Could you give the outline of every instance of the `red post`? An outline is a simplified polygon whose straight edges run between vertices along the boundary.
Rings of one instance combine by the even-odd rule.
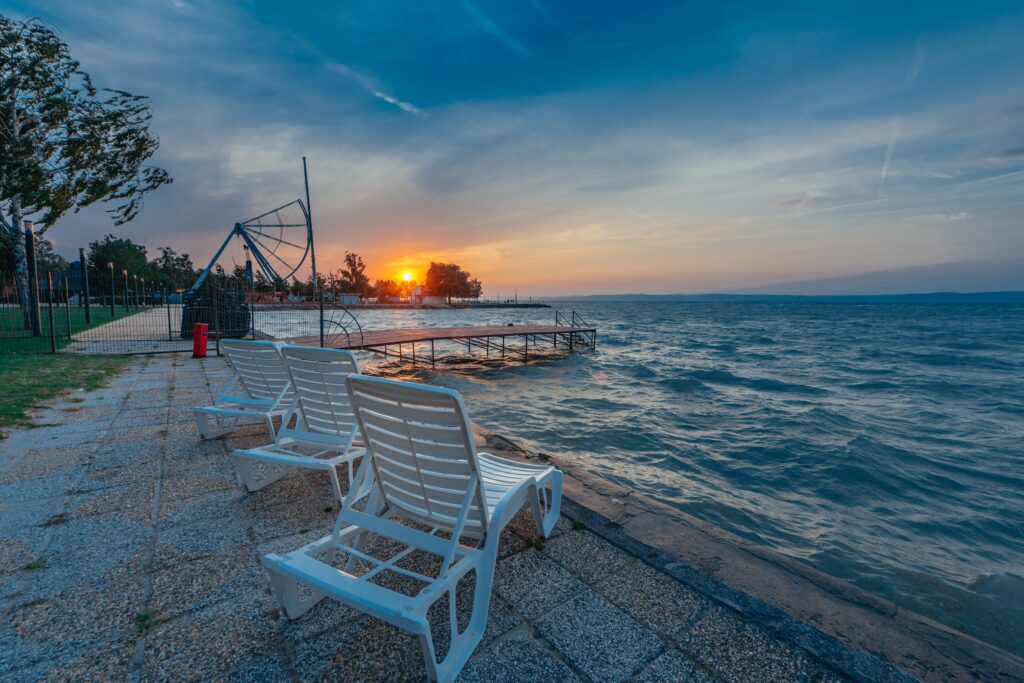
[[[194,325],[193,342],[193,358],[204,358],[207,356],[208,336],[208,324],[204,323],[198,323]]]

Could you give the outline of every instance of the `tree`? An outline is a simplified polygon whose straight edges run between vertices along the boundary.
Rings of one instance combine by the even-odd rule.
[[[447,264],[432,262],[426,274],[425,285],[432,294],[445,297],[449,304],[453,297],[466,298],[478,298],[482,293],[482,286],[478,280],[471,278],[469,273],[456,264]]]
[[[379,299],[383,298],[398,297],[402,296],[402,286],[393,279],[377,279],[373,288],[377,298]]]
[[[274,290],[271,282],[261,270],[257,269],[254,275],[254,289],[258,292],[271,292]]]
[[[369,278],[365,273],[365,265],[362,258],[354,253],[346,251],[344,259],[345,267],[339,270],[338,274],[343,292],[352,292],[366,295],[370,288],[370,282]]]
[[[67,261],[60,255],[54,252],[53,244],[48,240],[37,237],[35,246],[37,266],[37,270],[41,277],[48,272],[62,272],[68,269],[69,265]]]
[[[146,276],[150,276],[150,265],[147,259],[147,251],[145,246],[134,243],[130,238],[118,238],[111,234],[107,234],[102,240],[91,242],[89,246],[88,264],[97,272],[106,272],[112,262],[116,269],[127,269],[130,273]]]
[[[166,246],[160,248],[160,254],[149,263],[150,276],[161,282],[163,286],[175,289],[182,289],[192,284],[198,276],[194,265],[189,254],[185,253],[179,255],[174,249]]]
[[[159,146],[159,140],[147,130],[151,116],[146,98],[118,90],[98,90],[51,26],[37,19],[19,22],[0,15],[0,208],[0,227],[11,236],[18,292],[26,326],[31,326],[26,255],[21,230],[23,220],[35,219],[40,236],[70,210],[76,212],[98,201],[114,203],[109,211],[116,226],[132,220],[141,209],[144,194],[172,181],[164,169],[146,165]]]

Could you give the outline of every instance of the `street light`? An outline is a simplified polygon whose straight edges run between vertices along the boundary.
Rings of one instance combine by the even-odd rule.
[[[126,267],[123,271],[123,281],[124,285],[123,290],[123,302],[124,308],[126,313],[129,313],[128,291],[128,273]]]
[[[114,273],[114,265],[112,261],[108,263],[110,273],[110,308],[111,318],[115,318],[115,296]]]

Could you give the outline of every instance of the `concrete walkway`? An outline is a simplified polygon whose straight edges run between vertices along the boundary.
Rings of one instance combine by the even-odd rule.
[[[417,643],[403,632],[326,600],[296,622],[283,618],[258,559],[265,553],[291,550],[327,533],[336,515],[326,477],[299,473],[249,495],[236,485],[229,450],[266,440],[262,428],[246,428],[223,440],[200,442],[191,419],[191,406],[208,403],[227,375],[219,359],[200,362],[177,355],[141,359],[105,389],[65,400],[37,416],[43,427],[13,433],[0,447],[0,680],[348,681],[425,680]],[[875,657],[837,647],[838,656],[825,656],[746,617],[702,588],[700,580],[688,582],[658,569],[587,528],[602,519],[567,500],[568,514],[545,543],[535,536],[530,519],[521,514],[504,534],[487,634],[462,674],[461,681],[774,681],[909,680],[908,676]]]

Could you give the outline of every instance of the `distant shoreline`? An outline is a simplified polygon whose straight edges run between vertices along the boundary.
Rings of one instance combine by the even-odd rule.
[[[554,302],[676,302],[708,303],[712,302],[735,303],[888,303],[946,303],[969,304],[1024,304],[1024,291],[1005,291],[1001,292],[978,292],[974,293],[942,292],[878,295],[797,295],[775,294],[723,294],[716,293],[688,295],[684,294],[663,294],[580,295],[557,297],[535,297],[540,300]]]

